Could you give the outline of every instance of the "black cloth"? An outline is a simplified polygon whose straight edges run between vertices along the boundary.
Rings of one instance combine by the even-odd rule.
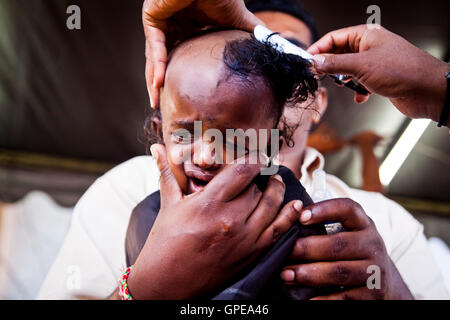
[[[231,285],[218,293],[214,293],[209,297],[218,300],[242,300],[265,299],[276,300],[288,298],[298,300],[307,299],[325,293],[325,289],[285,286],[281,283],[280,272],[287,262],[297,238],[313,235],[327,234],[323,225],[305,226],[297,223],[288,230],[261,258],[230,281]],[[160,194],[158,190],[146,198],[133,210],[127,231],[125,244],[127,265],[133,265],[142,249],[159,212],[160,206]],[[286,189],[283,205],[293,200],[302,200],[305,207],[313,203],[310,197],[293,172],[286,167],[280,166],[278,174],[282,176]],[[264,190],[270,177],[260,175],[254,180],[260,190]]]

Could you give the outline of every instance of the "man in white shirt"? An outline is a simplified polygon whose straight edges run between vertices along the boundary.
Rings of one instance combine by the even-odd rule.
[[[82,296],[106,298],[117,288],[117,281],[125,264],[125,237],[130,215],[134,207],[150,194],[159,189],[159,172],[154,159],[149,156],[142,156],[130,160],[116,167],[95,182],[81,199],[75,208],[71,227],[63,246],[48,275],[38,297],[40,299],[72,299]],[[383,240],[389,255],[416,299],[444,299],[448,297],[443,281],[429,249],[423,233],[423,226],[400,206],[382,195],[349,188],[340,179],[327,174],[327,185],[332,197],[348,197],[361,204],[366,213],[374,222]],[[312,176],[313,170],[324,167],[323,157],[313,149],[307,149],[301,170],[302,174],[301,182],[305,187],[308,193],[312,194],[313,181]]]

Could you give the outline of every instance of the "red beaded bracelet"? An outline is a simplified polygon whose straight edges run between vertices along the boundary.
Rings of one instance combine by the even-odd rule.
[[[129,276],[130,272],[134,267],[135,266],[130,266],[124,271],[119,280],[119,296],[120,296],[122,300],[134,300],[130,293],[129,292],[128,287],[127,280]]]

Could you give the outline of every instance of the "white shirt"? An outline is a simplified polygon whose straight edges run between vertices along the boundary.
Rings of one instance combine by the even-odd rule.
[[[59,251],[69,229],[72,212],[72,208],[65,208],[60,206],[47,194],[41,191],[32,191],[20,200],[14,203],[6,204],[0,209],[0,300],[22,300],[35,299],[50,268]]]
[[[74,210],[71,227],[63,245],[38,295],[38,299],[72,299],[80,295],[106,299],[117,287],[119,277],[125,265],[125,238],[130,215],[135,206],[149,195],[159,189],[159,172],[153,158],[149,156],[141,156],[130,160],[114,168],[96,181],[87,191],[79,201]],[[423,226],[399,205],[378,193],[368,192],[350,188],[335,176],[327,175],[327,186],[333,197],[346,197],[358,202],[373,221],[385,243],[387,251],[413,295],[418,299],[448,299],[449,297],[438,268],[428,247],[423,231]],[[324,167],[324,157],[314,149],[308,148],[301,168],[302,176],[300,181],[311,195],[312,175],[311,164],[318,164],[315,169]]]

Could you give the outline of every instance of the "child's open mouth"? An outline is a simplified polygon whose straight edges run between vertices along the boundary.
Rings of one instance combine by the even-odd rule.
[[[197,172],[187,172],[187,175],[189,179],[189,193],[192,193],[197,192],[203,190],[206,185],[211,181],[214,176],[209,174],[205,174]]]

